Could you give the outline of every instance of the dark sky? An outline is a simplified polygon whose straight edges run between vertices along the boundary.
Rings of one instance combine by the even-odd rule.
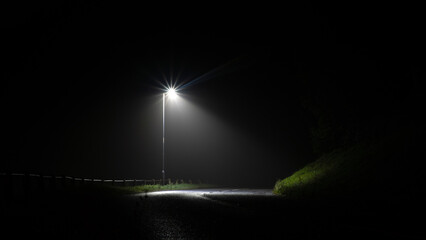
[[[409,61],[421,53],[421,38],[420,19],[415,6],[386,5],[357,2],[315,4],[305,1],[297,4],[265,5],[250,4],[224,5],[215,2],[195,5],[148,5],[144,2],[133,3],[73,1],[67,2],[52,1],[43,3],[14,4],[3,7],[2,32],[3,84],[2,99],[3,145],[1,171],[28,172],[101,178],[128,178],[149,179],[161,177],[161,85],[168,81],[183,84],[196,79],[201,80],[180,91],[183,97],[180,112],[170,104],[167,113],[167,177],[189,179],[198,179],[232,185],[272,186],[277,179],[285,177],[314,159],[307,122],[299,97],[305,91],[296,77],[301,74],[320,74],[324,72],[359,71],[368,66],[383,75],[396,68],[402,73],[417,64]]]

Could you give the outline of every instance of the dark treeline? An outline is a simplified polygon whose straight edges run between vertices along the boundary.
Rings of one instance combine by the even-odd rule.
[[[357,195],[361,196],[402,196],[412,202],[424,194],[425,183],[421,166],[425,158],[424,149],[425,141],[423,136],[425,132],[424,104],[425,72],[417,55],[421,50],[401,53],[401,46],[396,45],[393,50],[384,45],[385,50],[372,54],[374,48],[362,50],[353,45],[349,50],[353,53],[333,59],[324,57],[325,62],[316,62],[317,67],[312,67],[297,76],[302,84],[300,101],[304,108],[304,115],[310,127],[313,152],[319,157],[338,149],[342,150],[355,146],[361,146],[372,154],[367,156],[368,166],[363,168],[363,172],[354,174],[353,179],[358,182],[356,186],[362,188],[365,194]],[[334,68],[330,71],[324,71],[324,64],[334,63]],[[369,180],[361,184],[360,177]]]
[[[362,5],[347,4],[339,5],[340,12],[333,10],[326,4],[316,6],[316,10],[322,15],[323,23],[318,23],[318,35],[323,36],[315,41],[305,40],[305,44],[300,46],[295,55],[297,68],[294,75],[301,81],[301,102],[305,110],[304,114],[310,125],[314,152],[318,155],[329,152],[333,149],[368,141],[375,141],[400,134],[402,138],[414,137],[414,142],[424,142],[419,133],[424,131],[425,125],[422,119],[425,83],[423,38],[419,35],[420,17],[413,6],[398,6],[374,4]]]
[[[314,151],[318,155],[328,152],[336,148],[347,146],[366,141],[376,141],[392,134],[396,134],[401,131],[419,132],[424,129],[424,123],[421,119],[422,111],[423,95],[421,91],[423,84],[420,80],[424,73],[413,67],[408,67],[388,72],[381,72],[376,69],[356,69],[343,73],[339,71],[331,74],[312,75],[308,74],[300,76],[306,90],[302,96],[301,101],[306,110],[305,114],[309,120]]]

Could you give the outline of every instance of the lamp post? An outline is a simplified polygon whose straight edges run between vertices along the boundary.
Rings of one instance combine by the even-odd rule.
[[[168,97],[172,99],[177,97],[176,89],[172,88],[168,88],[166,92],[164,93],[163,94],[163,135],[162,142],[163,140],[162,147],[162,169],[163,185],[165,185],[165,113],[166,97]]]

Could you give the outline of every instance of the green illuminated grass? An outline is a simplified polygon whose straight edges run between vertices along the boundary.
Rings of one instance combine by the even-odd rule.
[[[325,155],[292,174],[292,175],[282,180],[278,180],[275,185],[273,190],[275,194],[283,195],[293,199],[314,198],[324,196],[343,195],[350,190],[357,189],[366,184],[367,178],[370,174],[372,169],[371,160],[377,156],[367,146],[358,146],[346,149],[339,149]]]
[[[385,136],[385,137],[363,142],[353,146],[335,150],[321,157],[297,171],[287,178],[277,181],[273,190],[275,194],[284,196],[290,200],[299,200],[303,202],[312,200],[316,203],[338,204],[343,203],[350,203],[354,205],[369,205],[377,207],[384,207],[389,206],[403,208],[410,205],[414,208],[423,208],[426,194],[426,182],[424,178],[424,168],[421,167],[424,162],[424,142],[411,132],[403,130]]]
[[[85,194],[103,196],[121,196],[119,195],[142,193],[157,191],[176,190],[198,189],[201,188],[212,188],[216,185],[208,184],[195,184],[183,183],[181,184],[155,185],[150,185],[128,186],[121,186],[105,184],[87,184],[72,188],[68,188],[63,192],[67,192],[79,194]]]

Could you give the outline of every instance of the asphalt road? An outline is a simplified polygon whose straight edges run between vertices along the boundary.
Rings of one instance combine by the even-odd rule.
[[[392,239],[411,238],[409,233],[399,232],[384,225],[378,224],[379,219],[376,213],[372,213],[365,209],[354,207],[345,207],[329,205],[317,205],[310,203],[286,200],[282,197],[274,195],[270,189],[204,189],[200,190],[170,191],[133,195],[128,197],[128,201],[133,201],[140,222],[138,235],[144,236],[148,239],[332,239],[357,239],[369,237]]]
[[[89,188],[85,190],[46,192],[28,197],[21,196],[7,197],[3,195],[0,206],[1,220],[0,228],[1,236],[8,235],[16,239],[38,238],[43,239],[192,239],[361,239],[365,238],[388,239],[425,239],[423,222],[411,216],[415,209],[410,210],[403,208],[398,211],[387,208],[379,209],[381,203],[372,205],[364,206],[356,201],[350,202],[291,201],[275,195],[269,189],[211,189],[155,192],[130,195],[113,195],[101,192],[95,192],[96,188]]]
[[[270,237],[279,232],[279,222],[280,214],[274,214],[274,205],[279,205],[279,197],[273,195],[271,190],[265,189],[205,189],[201,190],[169,191],[135,195],[131,198],[138,198],[140,203],[142,224],[144,225],[141,229],[149,239],[208,239],[251,238],[262,239]]]

